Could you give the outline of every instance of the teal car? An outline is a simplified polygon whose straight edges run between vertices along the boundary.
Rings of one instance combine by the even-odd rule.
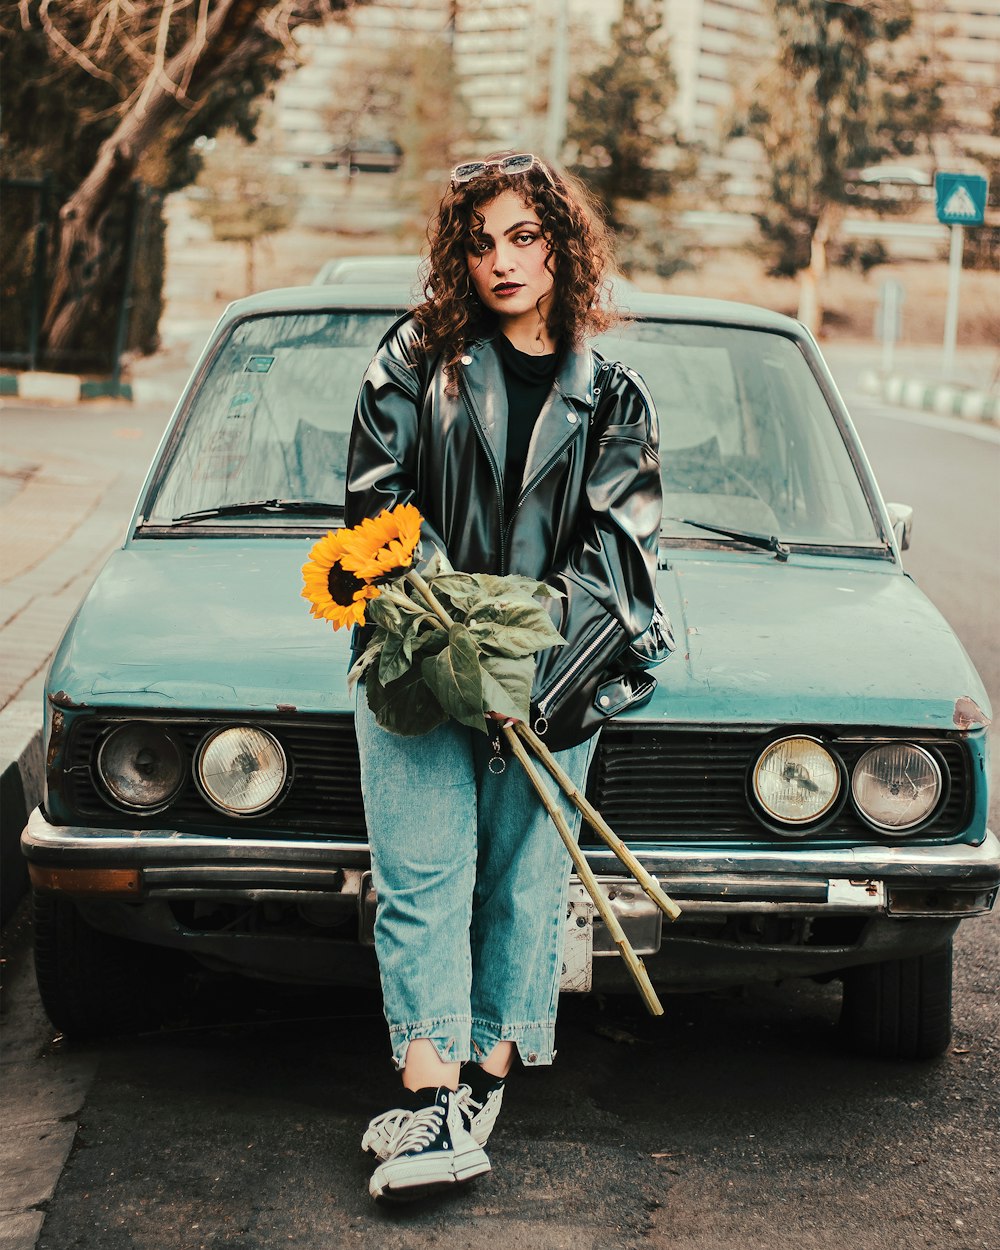
[[[902,567],[911,510],[883,502],[843,403],[813,339],[796,321],[746,305],[627,292],[632,320],[597,346],[642,374],[659,408],[664,499],[658,585],[679,645],[657,668],[654,697],[608,721],[589,780],[590,798],[683,909],[668,925],[603,844],[583,839],[588,860],[655,984],[671,992],[798,977],[843,981],[842,1035],[849,1047],[904,1060],[940,1054],[950,1040],[952,937],[959,922],[991,910],[1000,880],[1000,845],[987,827],[987,695],[960,642]],[[114,551],[68,628],[48,673],[45,713],[47,788],[21,839],[32,880],[38,987],[52,1021],[69,1035],[123,1029],[155,1017],[177,959],[260,978],[344,985],[378,984],[371,932],[375,908],[347,673],[349,639],[308,615],[299,571],[317,537],[341,522],[349,431],[359,380],[381,336],[409,300],[405,288],[316,286],[263,293],[228,307],[183,392],[119,549]],[[590,900],[574,881],[567,921],[564,989],[629,989],[630,981]]]

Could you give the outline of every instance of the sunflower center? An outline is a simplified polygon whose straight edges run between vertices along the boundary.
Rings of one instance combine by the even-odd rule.
[[[353,602],[354,594],[366,584],[363,580],[343,568],[338,561],[330,567],[327,578],[328,590],[334,602],[342,606],[348,606]]]

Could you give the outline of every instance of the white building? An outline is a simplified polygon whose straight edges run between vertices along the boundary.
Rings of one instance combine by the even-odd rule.
[[[608,40],[611,25],[621,13],[621,0],[376,0],[354,8],[349,19],[298,32],[305,63],[279,85],[276,97],[277,120],[291,150],[321,152],[337,145],[324,120],[324,105],[336,94],[343,67],[359,50],[438,35],[452,42],[456,69],[471,112],[481,126],[482,144],[531,149],[544,143],[546,99],[553,34],[561,10],[568,14],[570,74],[582,68],[574,56],[577,33],[599,43]],[[762,187],[757,149],[749,141],[722,142],[726,115],[741,75],[751,72],[768,47],[767,0],[646,0],[662,14],[678,84],[672,120],[681,138],[704,148],[702,171],[718,173],[736,199],[752,198]],[[1000,148],[1000,138],[990,133],[989,110],[1000,93],[1000,0],[915,0],[918,38],[931,42],[952,76],[948,101],[960,121],[957,143],[939,143],[938,161],[961,158],[963,152]]]

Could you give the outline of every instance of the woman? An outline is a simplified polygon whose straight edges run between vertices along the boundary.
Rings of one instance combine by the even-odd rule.
[[[652,623],[660,502],[656,419],[647,393],[636,375],[598,359],[583,340],[616,320],[602,301],[609,242],[577,185],[531,154],[506,154],[456,167],[433,224],[425,302],[390,330],[363,378],[348,455],[347,524],[400,503],[415,503],[423,516],[421,559],[438,549],[462,572],[518,573],[548,582],[562,595],[547,602],[566,644],[539,654],[534,694],[536,724],[570,776],[583,786],[602,717],[638,698],[620,656]],[[393,1055],[403,1086],[397,1106],[372,1120],[361,1144],[380,1158],[369,1185],[373,1198],[415,1198],[490,1170],[485,1151],[515,1052],[527,1067],[552,1063],[570,859],[520,767],[500,768],[490,738],[452,721],[419,738],[400,738],[379,728],[361,691],[356,722],[378,910],[375,937]],[[566,818],[578,833],[576,810]]]

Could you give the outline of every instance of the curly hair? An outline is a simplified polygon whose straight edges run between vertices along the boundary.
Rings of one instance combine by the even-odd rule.
[[[590,195],[579,181],[538,160],[530,169],[514,174],[490,170],[445,192],[428,232],[431,251],[425,264],[424,301],[413,312],[421,331],[423,349],[431,354],[442,353],[449,382],[455,384],[458,362],[468,341],[492,330],[496,317],[480,303],[470,281],[467,253],[470,236],[483,219],[481,208],[509,189],[515,192],[539,215],[542,235],[551,246],[545,262],[553,274],[553,294],[546,317],[547,330],[556,341],[576,347],[585,336],[605,331],[622,319],[610,302],[606,276],[611,264],[612,250],[609,233]],[[511,153],[497,153],[483,159],[488,163]]]

